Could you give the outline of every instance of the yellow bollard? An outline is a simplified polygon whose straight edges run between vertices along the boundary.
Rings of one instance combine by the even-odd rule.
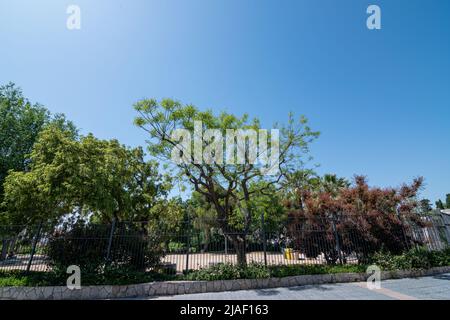
[[[286,248],[285,251],[285,259],[290,260],[292,260],[293,259],[292,250],[291,248]]]

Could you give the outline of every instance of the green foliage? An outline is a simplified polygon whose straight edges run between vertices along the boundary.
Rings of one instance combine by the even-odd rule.
[[[33,104],[24,97],[22,91],[12,83],[0,87],[0,204],[2,200],[3,190],[3,183],[10,170],[19,171],[23,171],[27,169],[29,165],[29,155],[36,140],[42,129],[50,126],[54,126],[67,131],[73,136],[77,136],[77,130],[72,122],[66,120],[65,116],[61,114],[51,115],[47,109],[39,104]]]
[[[345,273],[352,272],[366,272],[366,265],[288,265],[286,266],[278,266],[270,267],[271,275],[273,277],[283,277],[300,275],[321,274]]]
[[[448,266],[450,265],[450,247],[439,251],[430,251],[426,248],[422,247],[416,247],[400,255],[394,255],[388,252],[382,251],[374,254],[371,259],[371,263],[376,265],[385,270],[398,270],[421,269],[425,269],[433,267]]]
[[[122,285],[144,283],[156,281],[178,280],[178,276],[155,272],[143,272],[122,268],[106,268],[103,273],[94,275],[90,274],[81,273],[81,286],[96,285]],[[0,271],[0,287],[19,286],[35,287],[40,286],[65,286],[68,275],[64,273],[48,272],[33,272],[26,273],[22,271]]]
[[[450,194],[446,194],[445,204],[440,198],[437,202],[436,200],[436,208],[439,209],[443,210],[444,209],[450,209]]]
[[[50,286],[65,285],[67,277],[67,275],[57,274],[53,272],[36,272],[32,271],[28,273],[22,272],[24,271],[15,270],[13,271],[0,271],[0,287],[13,286]]]
[[[63,131],[55,127],[48,127],[40,133],[31,153],[28,172],[10,172],[5,182],[5,206],[7,213],[7,218],[16,224],[28,224],[51,220],[56,221],[66,214],[75,212],[82,216],[88,213],[94,213],[94,221],[108,222],[114,218],[124,220],[147,220],[153,207],[160,197],[166,195],[171,186],[169,177],[159,174],[157,162],[144,160],[144,154],[141,148],[130,149],[122,145],[116,140],[100,140],[91,135],[78,139],[73,137],[69,130]]]
[[[180,232],[184,232],[185,228],[184,221],[186,220],[185,213],[186,215],[185,204],[178,196],[177,198],[167,199],[162,199],[159,201],[155,202],[153,206],[150,211],[149,220],[151,227],[158,231],[162,233],[169,234],[179,234]]]
[[[431,203],[429,199],[424,199],[420,200],[420,213],[422,214],[426,214],[433,210],[432,209]]]
[[[178,242],[170,241],[168,245],[169,252],[179,252],[185,249],[185,244],[180,242]]]
[[[211,266],[211,267],[193,271],[184,276],[184,279],[189,280],[207,280],[205,281],[218,280],[245,279],[259,279],[273,277],[284,277],[300,275],[321,274],[341,273],[350,272],[366,272],[366,265],[337,265],[333,266],[327,265],[288,265],[272,266],[266,267],[261,264],[250,264],[246,267],[242,267],[226,263],[221,263]]]
[[[202,269],[195,271],[190,272],[186,275],[185,275],[184,279],[189,280],[205,280],[209,281],[216,280],[243,279],[256,279],[269,278],[270,274],[269,270],[262,265],[258,264],[251,263],[244,267],[243,266],[228,264],[230,263],[221,263],[210,266],[212,267]]]
[[[309,145],[320,133],[312,131],[303,116],[296,122],[290,114],[288,124],[280,129],[280,141],[271,141],[271,134],[267,133],[271,145],[279,148],[279,158],[265,166],[249,158],[248,152],[244,152],[242,163],[230,164],[221,156],[226,148],[221,142],[226,135],[228,129],[243,130],[253,129],[257,130],[261,129],[259,119],[249,120],[248,115],[238,116],[224,112],[215,115],[211,110],[202,111],[191,105],[184,105],[177,101],[166,99],[159,101],[152,99],[145,99],[138,102],[133,106],[139,115],[135,120],[135,124],[147,132],[150,137],[148,148],[153,156],[166,162],[181,181],[191,185],[196,192],[204,196],[216,213],[217,221],[220,228],[234,245],[237,252],[237,260],[240,265],[246,265],[245,245],[246,237],[252,227],[252,219],[259,213],[255,211],[256,198],[262,194],[271,192],[270,188],[278,184],[284,173],[297,163],[302,163],[309,150]],[[197,143],[200,147],[204,157],[207,152],[209,157],[214,153],[214,161],[209,162],[196,159],[192,154],[187,154]],[[200,130],[215,129],[214,139],[194,130],[196,121],[202,121]],[[182,129],[186,134],[183,139],[172,135],[175,129]],[[172,159],[172,154],[182,154],[185,161],[174,163]],[[265,170],[279,168],[278,173],[271,175],[264,175]],[[233,163],[236,156],[233,152]],[[240,234],[235,231],[239,228]]]
[[[79,266],[83,273],[89,275],[102,275],[106,270],[117,268],[126,270],[143,271],[158,266],[163,253],[160,238],[153,234],[140,230],[134,226],[122,224],[116,227],[112,240],[109,260],[107,260],[107,252],[110,234],[111,229],[104,225],[86,224],[78,223],[56,232],[50,238],[47,246],[46,254],[49,258],[53,269],[57,272],[65,273],[68,266],[73,265]]]
[[[281,228],[284,224],[287,218],[287,213],[282,202],[282,193],[277,190],[278,189],[271,184],[264,193],[257,194],[251,199],[250,204],[254,207],[252,220],[252,225],[250,226],[250,230],[255,231],[261,229],[261,214],[264,218],[264,231],[269,234],[281,232]],[[250,192],[261,187],[260,182],[256,182],[250,185]]]

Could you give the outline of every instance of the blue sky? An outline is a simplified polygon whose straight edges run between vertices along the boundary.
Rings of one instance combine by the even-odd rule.
[[[381,186],[396,186],[419,175],[425,176],[427,186],[422,195],[434,201],[450,190],[450,1],[312,0],[305,1],[245,0],[129,0],[125,1],[113,0],[0,0],[0,83],[15,82],[32,101],[40,102],[54,112],[63,112],[81,128],[83,133],[91,132],[102,138],[117,138],[123,143],[134,146],[145,144],[145,133],[131,124],[135,114],[132,108],[134,102],[145,97],[169,97],[204,108],[209,108],[260,117],[265,127],[270,128],[273,122],[285,122],[289,111],[308,116],[313,128],[323,133],[310,150],[320,173],[332,172],[349,178],[356,174],[367,175],[371,184]],[[382,12],[382,30],[366,29],[366,9],[370,3],[379,5]],[[77,4],[81,9],[81,30],[67,30],[66,25],[68,4]]]

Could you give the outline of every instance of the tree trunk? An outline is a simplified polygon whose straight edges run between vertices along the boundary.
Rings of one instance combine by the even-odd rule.
[[[8,257],[11,258],[15,256],[15,252],[17,240],[18,237],[16,235],[11,241],[11,243],[9,249]]]
[[[230,239],[233,244],[234,248],[236,251],[237,259],[237,263],[238,265],[243,267],[247,266],[246,253],[246,236],[244,235],[234,235],[230,237]]]
[[[203,252],[208,252],[209,245],[210,241],[210,232],[211,231],[207,230],[205,232],[205,238],[204,243]]]
[[[7,255],[10,241],[7,239],[3,239],[2,242],[2,249],[0,255],[0,261],[1,261],[5,260]]]

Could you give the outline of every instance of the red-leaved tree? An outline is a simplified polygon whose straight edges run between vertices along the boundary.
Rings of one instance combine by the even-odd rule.
[[[402,252],[411,245],[418,242],[413,234],[416,227],[425,226],[417,212],[419,205],[416,196],[423,183],[423,178],[417,178],[410,185],[405,184],[398,188],[387,188],[369,187],[365,177],[356,175],[353,186],[342,188],[337,192],[298,190],[299,205],[294,200],[286,203],[289,211],[290,221],[288,231],[294,247],[309,258],[315,258],[323,253],[328,264],[333,264],[340,260],[344,261],[351,255],[356,256],[359,262],[367,261],[371,254],[382,249],[396,254]]]

